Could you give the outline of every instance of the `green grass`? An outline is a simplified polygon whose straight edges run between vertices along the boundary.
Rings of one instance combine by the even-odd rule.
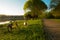
[[[54,19],[55,22],[59,22],[60,24],[60,19]]]
[[[50,19],[48,20],[52,20],[56,22],[60,23],[60,19]]]
[[[45,40],[42,28],[41,21],[42,20],[28,20],[28,26],[24,26],[23,24],[24,20],[17,20],[18,26],[19,24],[18,28],[13,29],[13,31],[12,32],[8,32],[7,27],[6,28],[7,24],[4,25],[0,25],[0,40]]]

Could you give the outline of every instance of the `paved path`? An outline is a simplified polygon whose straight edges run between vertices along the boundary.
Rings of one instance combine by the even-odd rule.
[[[44,27],[45,25],[44,29],[47,36],[46,38],[48,38],[45,40],[60,40],[60,22],[57,22],[53,20],[47,19],[45,19],[44,22]]]

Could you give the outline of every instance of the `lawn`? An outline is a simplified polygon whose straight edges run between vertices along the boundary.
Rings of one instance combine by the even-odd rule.
[[[54,21],[60,23],[60,19],[54,19]]]
[[[28,20],[27,23],[28,21],[28,26],[24,26],[23,24],[24,20],[17,20],[18,25],[19,26],[11,31],[13,32],[8,32],[7,27],[5,27],[9,24],[1,25],[0,26],[0,40],[45,40],[44,34],[43,33],[43,29],[41,28],[43,28],[41,24],[41,20]]]
[[[50,19],[48,20],[52,20],[52,21],[60,23],[60,19]]]

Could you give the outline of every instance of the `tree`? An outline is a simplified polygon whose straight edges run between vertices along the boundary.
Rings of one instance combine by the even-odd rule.
[[[55,7],[51,12],[55,17],[56,18],[60,18],[60,3],[58,3],[56,7],[55,5]],[[60,2],[59,0],[58,2]]]
[[[50,13],[46,13],[46,18],[50,19],[54,18],[53,14],[49,12]]]
[[[55,8],[60,2],[60,0],[51,0],[51,5],[50,3],[51,8]]]
[[[38,15],[34,14],[30,13],[32,12],[28,12],[24,14],[25,19],[33,19],[31,18],[36,19],[38,18]]]
[[[38,1],[34,0],[29,0],[25,3],[24,8],[25,12],[29,10],[31,11],[31,16],[33,13],[33,17],[34,15],[37,16],[38,14],[38,16],[43,13],[41,12],[46,9],[47,9],[47,7],[43,1],[41,0],[36,0]]]
[[[31,14],[30,13],[32,12],[28,12],[24,14],[25,21],[26,20],[31,18]]]

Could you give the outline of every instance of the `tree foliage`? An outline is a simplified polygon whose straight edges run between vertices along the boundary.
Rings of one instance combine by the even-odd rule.
[[[58,3],[55,7],[51,12],[54,16],[56,18],[60,18],[60,1],[56,0],[58,1]]]
[[[52,8],[56,7],[60,2],[60,0],[51,0],[51,6],[50,4],[51,8]]]
[[[24,8],[25,11],[30,10],[31,12],[31,14],[29,15],[36,17],[34,16],[38,16],[43,13],[41,12],[46,9],[47,9],[47,7],[43,1],[41,0],[29,0],[25,3]],[[25,15],[26,15],[26,14],[25,13]]]
[[[36,19],[38,18],[38,15],[34,14],[30,13],[32,12],[27,12],[27,14],[26,12],[24,16],[26,20],[27,19],[33,19],[31,18]]]

